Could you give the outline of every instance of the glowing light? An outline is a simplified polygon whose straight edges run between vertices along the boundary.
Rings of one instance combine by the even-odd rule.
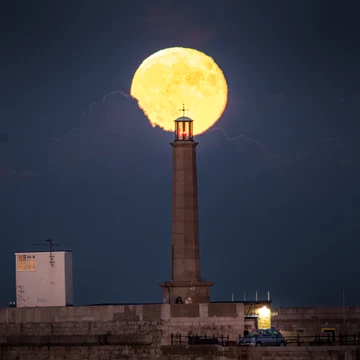
[[[270,317],[270,309],[265,306],[264,306],[258,310],[259,315],[260,317],[265,318]]]
[[[135,73],[131,85],[131,96],[137,99],[139,106],[144,112],[153,126],[157,125],[166,131],[174,131],[174,120],[179,117],[179,107],[184,103],[189,110],[187,115],[194,120],[194,135],[202,133],[215,124],[222,114],[226,106],[228,90],[226,80],[221,70],[212,58],[197,50],[186,48],[175,47],[159,51],[145,59]]]

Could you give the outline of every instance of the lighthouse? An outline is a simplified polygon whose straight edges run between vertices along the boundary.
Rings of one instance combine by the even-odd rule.
[[[185,115],[185,108],[183,105],[182,111],[183,115],[175,120],[175,138],[171,144],[173,153],[172,163],[172,280],[159,284],[163,289],[163,303],[206,303],[210,302],[210,287],[215,283],[206,281],[201,278],[200,263],[199,227],[198,214],[198,192],[197,179],[196,148],[198,143],[194,141],[193,134],[193,120]]]

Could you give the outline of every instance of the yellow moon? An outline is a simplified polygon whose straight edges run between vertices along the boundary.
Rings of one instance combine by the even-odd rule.
[[[174,47],[158,51],[144,60],[135,73],[131,85],[131,96],[137,100],[138,104],[154,127],[157,125],[166,131],[174,131],[174,120],[183,114],[179,111],[184,104],[187,111],[185,115],[194,120],[193,129],[194,135],[203,133],[212,126],[221,116],[226,106],[228,91],[227,83],[222,71],[212,58],[202,52],[189,48]]]

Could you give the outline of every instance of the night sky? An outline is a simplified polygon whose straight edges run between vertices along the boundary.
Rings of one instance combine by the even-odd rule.
[[[343,288],[346,295],[346,304],[360,304],[359,274],[360,230],[360,145],[360,43],[359,3],[355,1],[281,1],[199,0],[177,2],[173,1],[17,1],[3,0],[0,13],[0,242],[0,307],[15,300],[15,252],[44,249],[33,245],[51,237],[60,248],[74,250],[74,304],[161,302],[161,289],[157,284],[171,278],[171,146],[173,135],[151,125],[134,100],[128,96],[133,75],[142,61],[157,50],[175,46],[192,47],[213,57],[223,71],[229,85],[229,101],[223,116],[207,133],[197,136],[200,230],[202,277],[216,283],[212,290],[212,301],[229,301],[233,292],[236,299],[255,300],[255,290],[263,300],[269,289],[275,305],[292,306],[341,305]]]

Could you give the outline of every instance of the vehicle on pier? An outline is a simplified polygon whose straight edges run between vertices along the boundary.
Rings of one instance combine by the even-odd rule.
[[[274,328],[268,329],[257,329],[253,331],[244,337],[240,339],[239,344],[241,346],[286,346],[286,340],[283,336],[278,330]]]

